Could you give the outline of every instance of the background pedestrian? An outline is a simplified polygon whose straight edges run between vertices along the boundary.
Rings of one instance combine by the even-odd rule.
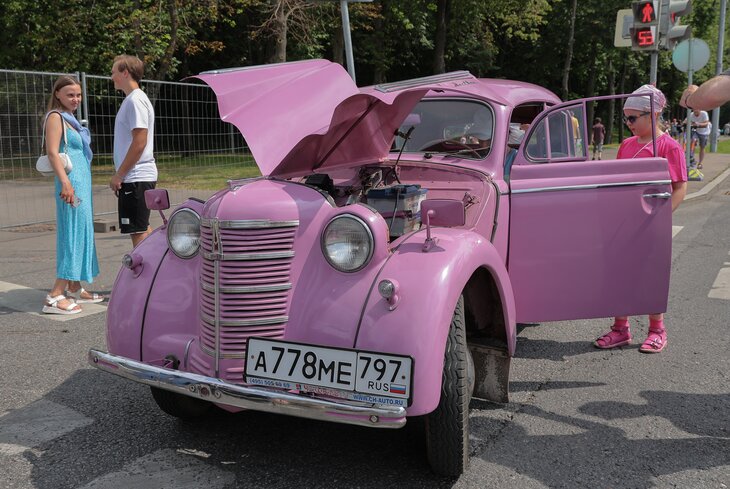
[[[594,120],[594,124],[592,127],[592,137],[593,151],[592,160],[597,160],[595,159],[602,160],[602,152],[604,141],[606,131],[604,126],[600,117],[596,117]]]

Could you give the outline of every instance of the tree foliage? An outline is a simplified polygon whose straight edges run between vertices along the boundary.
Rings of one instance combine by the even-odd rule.
[[[613,46],[616,11],[629,6],[627,0],[376,0],[371,3],[350,3],[349,12],[358,81],[361,85],[428,75],[435,72],[468,69],[477,76],[516,79],[540,84],[567,98],[631,91],[648,80],[649,55]],[[6,28],[0,32],[0,41],[14,49],[0,49],[0,67],[26,70],[108,72],[114,56],[121,53],[136,54],[146,61],[149,78],[175,80],[208,69],[321,57],[344,63],[344,43],[339,2],[318,0],[117,0],[113,2],[94,0],[4,0],[0,5],[0,15]],[[693,12],[689,19],[696,37],[706,39],[714,57],[694,78],[700,83],[714,74],[720,0],[693,1]],[[661,52],[657,85],[675,102],[686,82],[685,75],[672,66],[671,53]],[[619,116],[616,108],[598,103],[595,114]]]

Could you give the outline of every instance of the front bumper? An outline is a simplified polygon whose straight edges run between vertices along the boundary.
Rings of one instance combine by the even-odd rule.
[[[89,364],[99,369],[133,381],[210,402],[246,409],[339,423],[379,428],[400,428],[406,424],[406,410],[402,407],[371,407],[345,400],[325,400],[278,390],[232,384],[215,378],[151,365],[131,359],[92,349],[88,355]]]

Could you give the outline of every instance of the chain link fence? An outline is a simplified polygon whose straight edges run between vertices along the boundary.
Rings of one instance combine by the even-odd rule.
[[[192,195],[205,197],[223,186],[227,179],[257,175],[258,171],[243,138],[235,127],[219,119],[215,94],[207,85],[200,83],[183,83],[143,80],[140,85],[155,106],[155,130],[154,151],[159,173],[158,186],[169,189],[171,202],[179,202]],[[0,70],[0,231],[24,231],[36,225],[55,222],[53,179],[41,176],[35,169],[35,162],[41,150],[42,122],[47,102],[55,79],[64,73]],[[113,139],[115,115],[124,97],[122,92],[115,90],[109,77],[89,75],[82,73],[66,73],[80,78],[83,97],[77,116],[91,130],[93,155],[92,170],[95,217],[116,220],[116,198],[107,186],[113,171]]]

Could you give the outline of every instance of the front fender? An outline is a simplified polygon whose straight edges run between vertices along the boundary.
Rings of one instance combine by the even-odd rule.
[[[190,336],[194,333],[190,326],[194,326],[198,316],[197,311],[196,289],[199,261],[199,256],[186,260],[182,260],[169,251],[165,225],[156,229],[130,253],[141,258],[141,269],[131,270],[125,267],[121,267],[114,284],[107,311],[107,345],[110,353],[141,361],[156,360],[159,352],[170,353],[168,341],[155,341],[165,333],[174,333],[182,331]],[[189,208],[200,214],[203,204],[194,200],[189,200],[176,209]],[[187,324],[188,328],[180,328]]]
[[[168,251],[165,229],[159,228],[154,231],[130,253],[142,258],[141,270],[134,271],[122,266],[119,271],[112,289],[107,310],[107,346],[110,353],[136,360],[142,360],[141,351],[141,338],[144,319],[150,293],[161,262]]]
[[[414,358],[413,401],[408,410],[409,416],[425,414],[436,408],[439,400],[446,338],[456,303],[469,279],[479,268],[483,268],[491,274],[497,286],[502,304],[508,353],[513,355],[516,341],[514,297],[508,275],[501,258],[492,244],[482,236],[471,231],[456,229],[437,229],[431,234],[439,241],[428,253],[421,251],[426,232],[416,233],[398,247],[381,271],[370,292],[358,330],[357,349],[408,354]],[[399,285],[400,300],[393,312],[377,290],[377,283],[384,279],[395,280]]]

